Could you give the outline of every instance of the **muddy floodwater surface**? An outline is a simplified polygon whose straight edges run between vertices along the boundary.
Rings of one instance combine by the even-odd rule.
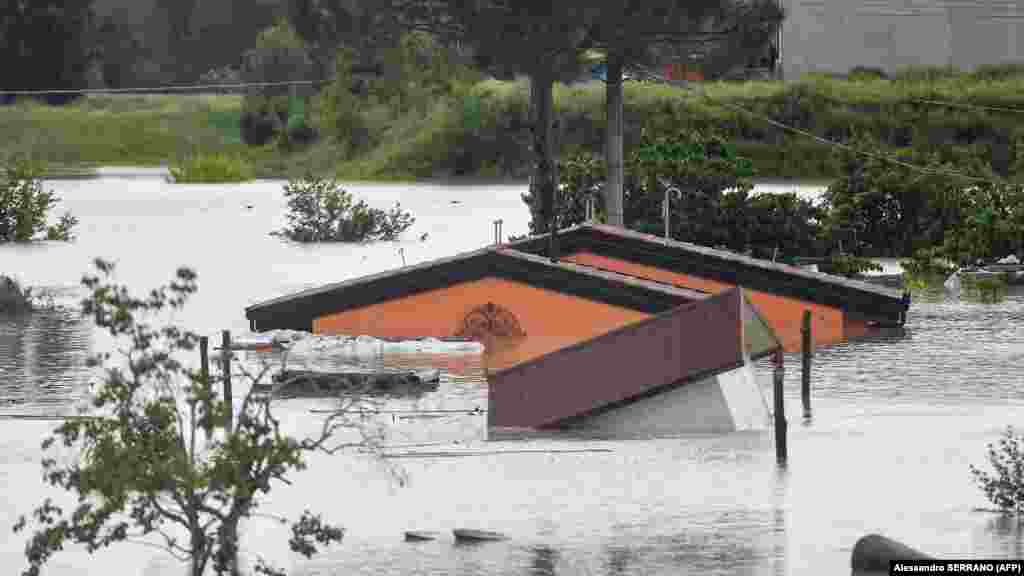
[[[878,532],[940,557],[1024,558],[1024,540],[1016,524],[973,509],[988,505],[968,474],[968,464],[985,465],[985,445],[1024,416],[1024,294],[1012,290],[1002,302],[988,305],[942,294],[914,299],[905,332],[819,350],[813,361],[813,420],[800,420],[799,357],[786,356],[786,408],[789,420],[789,464],[777,467],[770,433],[617,440],[564,437],[485,443],[485,415],[450,413],[431,418],[383,418],[391,444],[485,450],[518,450],[517,454],[392,459],[409,480],[403,487],[383,462],[356,455],[313,456],[309,469],[273,490],[263,512],[296,516],[308,507],[348,529],[343,543],[308,561],[287,551],[285,529],[270,520],[254,519],[243,526],[245,558],[260,556],[299,575],[666,575],[689,574],[788,575],[849,573],[850,549],[863,533]],[[215,340],[223,329],[247,333],[244,307],[257,301],[340,280],[479,248],[493,240],[493,220],[502,218],[505,235],[526,233],[529,214],[520,198],[524,185],[351,184],[346,188],[382,209],[398,201],[418,219],[400,242],[365,245],[293,245],[267,235],[285,224],[281,181],[231,185],[171,185],[152,174],[135,177],[111,171],[100,179],[57,181],[46,184],[80,220],[76,242],[0,246],[0,273],[10,274],[52,299],[57,308],[18,318],[0,317],[0,414],[69,413],[82,399],[92,373],[83,364],[88,355],[111,348],[111,341],[78,316],[79,280],[97,256],[117,262],[117,279],[139,293],[169,281],[175,268],[186,264],[198,272],[199,291],[174,320]],[[11,575],[24,566],[24,536],[8,532],[16,519],[51,494],[41,483],[39,443],[55,422],[0,419],[0,532],[0,565]],[[373,359],[384,365],[440,368],[440,387],[420,397],[391,402],[395,410],[486,410],[486,390],[478,354],[418,354],[414,351]],[[152,547],[122,545],[90,556],[74,546],[56,556],[44,575],[183,575],[184,567]],[[298,399],[278,402],[277,413],[296,431],[315,425],[324,401]],[[450,533],[455,527],[501,531],[509,539],[472,546],[454,545]],[[438,530],[440,539],[421,543],[402,542],[404,530]],[[604,451],[555,451],[599,447]]]

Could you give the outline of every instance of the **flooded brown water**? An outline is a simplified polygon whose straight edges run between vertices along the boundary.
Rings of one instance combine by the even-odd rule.
[[[799,358],[787,357],[787,409],[790,425],[788,467],[777,468],[770,433],[650,439],[607,440],[564,437],[484,444],[484,415],[386,420],[393,444],[433,444],[483,450],[549,450],[541,453],[398,459],[410,482],[399,488],[378,461],[350,456],[316,457],[293,485],[276,488],[263,511],[295,515],[308,506],[348,528],[345,542],[310,562],[287,552],[284,531],[272,522],[255,520],[246,525],[244,542],[248,558],[260,553],[296,574],[621,575],[717,574],[780,575],[849,573],[849,554],[857,537],[875,531],[937,556],[1024,558],[1024,545],[1017,525],[973,509],[988,505],[968,475],[968,463],[984,464],[984,447],[1024,414],[1024,293],[1012,292],[999,304],[984,304],[942,295],[913,301],[905,333],[822,349],[813,360],[813,421],[799,419]],[[244,306],[264,299],[401,265],[400,246],[409,264],[484,246],[493,238],[492,220],[503,218],[505,234],[525,233],[529,216],[519,197],[524,186],[350,185],[350,190],[383,208],[399,199],[418,221],[399,244],[294,246],[267,235],[285,223],[280,181],[235,185],[169,185],[156,178],[123,178],[112,172],[102,179],[52,182],[48,185],[81,220],[77,242],[0,247],[0,273],[11,274],[53,298],[59,308],[19,318],[0,317],[0,414],[66,412],[81,399],[91,373],[82,364],[90,353],[111,348],[111,342],[74,313],[81,278],[97,255],[118,261],[118,280],[141,292],[169,280],[175,267],[188,264],[198,271],[200,290],[176,319],[193,330],[219,338],[219,330],[247,331]],[[0,512],[0,531],[49,493],[41,486],[38,443],[55,423],[0,419],[0,478],[6,489]],[[435,365],[443,369],[441,388],[417,400],[395,401],[395,410],[486,408],[486,391],[475,356],[406,356],[384,358],[381,362],[408,367]],[[154,549],[128,546],[90,556],[74,547],[58,555],[46,574],[184,574],[183,568]],[[473,546],[454,545],[449,533],[454,528],[496,529],[510,536],[506,541]],[[281,402],[277,411],[298,427],[315,421],[316,400]],[[24,567],[22,535],[0,539],[0,562],[12,569]],[[402,543],[403,530],[440,530],[440,540],[415,544]],[[553,453],[568,448],[605,448],[607,452]]]

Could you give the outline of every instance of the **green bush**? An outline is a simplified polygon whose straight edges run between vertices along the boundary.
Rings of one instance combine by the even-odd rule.
[[[666,187],[673,187],[683,194],[670,196],[670,235],[675,238],[710,246],[724,246],[737,251],[752,251],[768,259],[779,254],[801,255],[818,251],[822,213],[811,202],[798,198],[795,193],[750,196],[752,167],[723,139],[714,133],[680,132],[673,137],[651,136],[645,131],[639,148],[630,153],[624,164],[624,204],[626,224],[629,228],[661,236],[664,232],[663,205]],[[593,201],[596,219],[605,213],[603,191],[606,175],[604,159],[589,152],[580,152],[559,160],[558,226],[576,225],[587,218],[587,203]],[[530,232],[537,232],[537,207],[531,191],[523,198],[534,214]]]
[[[387,241],[394,240],[415,222],[415,217],[402,210],[399,203],[389,211],[369,207],[363,200],[354,201],[350,193],[339,187],[335,181],[311,176],[286,183],[284,190],[288,206],[288,226],[283,230],[271,234],[299,242],[358,242],[383,240]]]
[[[1001,81],[1011,79],[1024,77],[1024,62],[1007,62],[998,64],[990,64],[978,66],[970,75],[973,78],[978,80]]]
[[[829,274],[833,274],[852,278],[869,271],[882,271],[883,267],[866,258],[849,255],[832,255],[828,261],[819,265],[819,271]]]
[[[0,179],[0,242],[27,242],[37,239],[37,235],[45,233],[45,240],[69,241],[73,239],[72,230],[78,222],[77,218],[66,212],[56,225],[47,225],[48,211],[60,201],[52,192],[44,190],[40,176],[42,172],[40,168],[25,160],[15,160],[4,166],[4,172]]]
[[[1024,509],[1024,451],[1022,447],[1024,437],[1016,435],[1012,427],[1008,427],[997,445],[990,443],[987,447],[988,459],[994,472],[991,474],[972,465],[968,465],[970,472],[976,484],[982,489],[986,498],[1002,512],[1019,515]]]
[[[990,303],[999,302],[1005,297],[1008,287],[1008,283],[1005,275],[1001,274],[989,276],[976,277],[969,274],[965,274],[961,276],[961,285],[962,293],[969,298],[973,298],[983,302]]]
[[[241,158],[224,154],[206,154],[200,153],[189,156],[182,161],[170,167],[171,180],[176,183],[220,183],[243,182],[251,180],[254,174],[253,170],[247,161]]]
[[[33,308],[31,289],[27,287],[22,287],[16,279],[4,275],[0,275],[0,313],[21,313],[31,311]]]
[[[932,247],[934,248],[917,250],[911,258],[901,261],[901,265],[906,276],[910,279],[925,279],[936,277],[944,279],[956,271],[956,267],[946,263],[940,247]]]

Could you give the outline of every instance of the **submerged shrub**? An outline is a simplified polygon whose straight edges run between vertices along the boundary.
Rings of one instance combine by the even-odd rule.
[[[22,287],[15,279],[4,275],[0,275],[0,313],[18,313],[31,311],[33,309],[31,289],[26,287]]]
[[[819,265],[819,270],[826,273],[852,278],[869,271],[882,271],[883,267],[867,258],[843,254],[845,255],[834,255],[826,262]]]
[[[1024,437],[1016,435],[1012,427],[1008,427],[997,445],[990,443],[987,448],[989,461],[994,471],[992,475],[969,464],[970,473],[989,501],[1005,513],[1020,514],[1024,507],[1024,452],[1021,445]]]
[[[251,180],[253,176],[252,167],[243,159],[222,154],[197,154],[188,157],[180,163],[170,167],[171,178],[174,183],[207,183],[240,182]]]
[[[26,161],[17,160],[4,167],[0,180],[0,242],[28,242],[37,238],[37,234],[45,234],[45,239],[64,241],[73,239],[72,229],[78,222],[77,218],[66,212],[61,217],[57,225],[47,226],[47,215],[50,209],[59,202],[59,198],[52,193],[43,189],[39,168]]]
[[[940,277],[944,279],[957,270],[956,267],[946,263],[941,257],[941,249],[937,248],[920,249],[909,259],[901,261],[901,265],[908,279],[926,279],[934,277]]]
[[[350,193],[341,188],[332,180],[308,176],[302,179],[290,181],[284,188],[288,206],[288,226],[281,231],[270,234],[300,242],[319,242],[323,241],[352,242],[383,240],[394,240],[414,223],[415,219],[410,213],[403,211],[398,203],[389,211],[369,207],[363,200],[355,201]]]

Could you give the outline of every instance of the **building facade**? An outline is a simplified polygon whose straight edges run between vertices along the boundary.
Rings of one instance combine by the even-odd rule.
[[[855,66],[874,67],[890,72],[911,66],[949,66],[969,71],[986,64],[997,64],[1024,60],[1024,0],[781,0],[787,15],[782,27],[780,48],[783,78],[790,80],[808,72],[846,73]]]

